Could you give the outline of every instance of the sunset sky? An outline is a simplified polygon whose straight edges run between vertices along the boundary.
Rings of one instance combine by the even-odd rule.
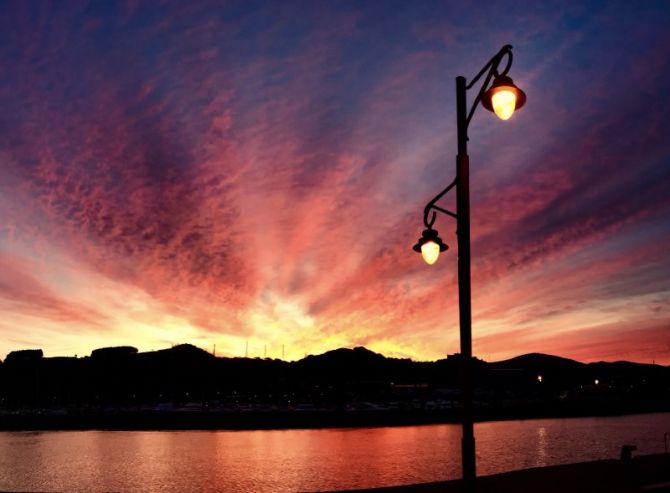
[[[133,345],[143,352],[187,342],[226,356],[259,356],[297,358],[341,347],[363,346],[386,355],[432,361],[459,350],[455,221],[442,215],[435,226],[451,248],[430,268],[411,249],[422,231],[423,205],[452,180],[456,167],[455,76],[471,77],[507,42],[515,47],[511,75],[528,96],[526,106],[505,123],[480,107],[470,126],[474,354],[483,359],[498,360],[529,352],[544,352],[586,361],[623,359],[670,364],[670,4],[667,0],[638,2],[467,2],[390,1],[222,2],[2,2],[0,14],[0,358],[15,349],[42,348],[47,356],[86,354],[102,346]]]

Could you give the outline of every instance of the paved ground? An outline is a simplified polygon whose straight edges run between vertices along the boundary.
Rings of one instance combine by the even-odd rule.
[[[521,470],[477,478],[476,493],[517,493],[524,492],[559,493],[670,493],[670,454],[639,456],[630,461],[608,460]],[[369,493],[458,493],[463,491],[459,480],[442,482],[362,490],[355,491]]]

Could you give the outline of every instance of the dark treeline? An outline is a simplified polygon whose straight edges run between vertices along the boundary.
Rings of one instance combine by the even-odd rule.
[[[106,413],[223,413],[229,415],[287,413],[329,413],[366,412],[377,415],[392,413],[430,416],[430,420],[447,421],[458,418],[459,355],[434,362],[415,362],[408,359],[387,358],[363,348],[341,349],[291,362],[273,359],[216,357],[191,345],[180,345],[170,349],[141,353],[131,347],[102,348],[83,358],[58,357],[44,358],[41,350],[14,351],[0,365],[0,416],[6,420],[15,415],[98,415]],[[611,414],[670,410],[670,367],[625,362],[585,364],[549,355],[531,354],[492,364],[474,359],[476,389],[475,396],[478,419]]]

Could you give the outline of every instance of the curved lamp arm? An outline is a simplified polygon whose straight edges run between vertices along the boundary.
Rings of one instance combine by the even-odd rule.
[[[488,72],[479,92],[474,100],[467,117],[465,126],[467,131],[470,122],[478,105],[481,101],[483,95],[488,90],[491,79],[507,75],[512,64],[513,58],[511,45],[505,45],[480,71],[466,86],[466,90],[471,89],[474,85],[484,74],[488,69]],[[503,70],[499,71],[500,62],[507,56],[507,62]]]
[[[458,218],[456,214],[448,210],[435,205],[437,201],[438,201],[445,195],[453,188],[457,185],[457,178],[454,178],[451,184],[442,191],[437,195],[425,206],[424,211],[424,224],[426,228],[430,229],[435,222],[437,215],[436,211],[446,214],[454,218]],[[432,216],[429,221],[428,216],[432,210]]]

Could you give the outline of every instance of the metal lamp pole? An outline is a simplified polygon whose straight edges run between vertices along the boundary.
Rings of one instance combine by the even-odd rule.
[[[471,310],[470,218],[469,159],[467,149],[466,80],[460,75],[456,80],[457,104],[457,132],[458,146],[456,178],[457,228],[459,313],[460,335],[461,371],[462,440],[461,444],[462,462],[462,473],[466,492],[474,491],[474,483],[476,475],[476,466],[474,424],[472,362]]]
[[[470,224],[469,158],[467,153],[468,127],[475,110],[480,102],[487,109],[493,111],[503,120],[508,119],[516,109],[521,108],[525,102],[526,96],[507,75],[512,63],[512,46],[506,45],[485,65],[468,85],[464,76],[456,77],[457,140],[456,177],[451,184],[428,203],[424,210],[424,224],[426,228],[414,248],[416,252],[421,252],[427,263],[432,264],[436,261],[440,253],[448,248],[432,228],[438,212],[452,216],[457,222],[459,308],[461,371],[462,450],[462,471],[464,491],[475,492],[476,464],[474,426],[472,349]],[[456,186],[456,213],[450,211],[436,205],[438,201]],[[466,92],[486,74],[485,80],[468,112]],[[499,66],[506,57],[507,62],[503,70],[499,72]]]

